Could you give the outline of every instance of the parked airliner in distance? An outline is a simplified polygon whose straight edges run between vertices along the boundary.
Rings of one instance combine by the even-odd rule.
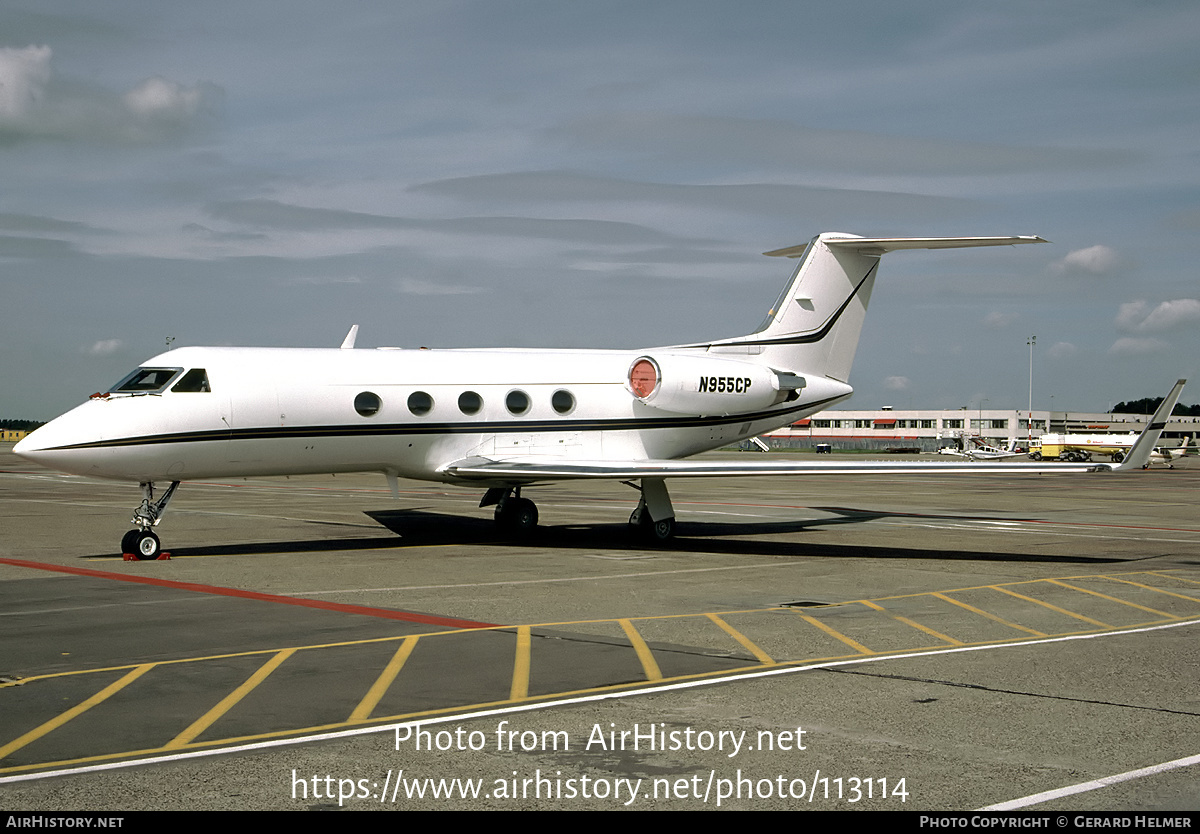
[[[512,533],[536,527],[538,512],[521,487],[566,479],[607,478],[630,482],[642,494],[629,520],[654,540],[670,539],[676,523],[665,479],[682,477],[838,473],[962,473],[1102,471],[1134,469],[1144,464],[1184,383],[1178,381],[1144,435],[1120,466],[949,461],[693,461],[679,460],[776,429],[849,398],[848,379],[880,259],[887,251],[1040,243],[1041,237],[869,238],[826,232],[801,245],[765,253],[801,260],[761,327],[749,335],[698,343],[636,350],[418,349],[355,349],[356,326],[338,349],[183,347],[153,357],[111,388],[33,432],[14,448],[18,455],[61,471],[139,483],[143,496],[121,550],[147,560],[161,553],[156,528],[181,480],[368,471],[383,472],[396,495],[398,477],[478,486],[485,491],[480,506],[494,506],[496,523]]]

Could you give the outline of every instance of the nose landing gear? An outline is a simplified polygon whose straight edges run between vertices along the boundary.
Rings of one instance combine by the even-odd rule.
[[[156,501],[154,497],[154,485],[151,481],[141,483],[143,498],[131,521],[137,528],[126,533],[122,538],[121,545],[123,558],[128,561],[167,559],[170,555],[162,552],[160,539],[150,528],[157,526],[180,481],[173,481]]]

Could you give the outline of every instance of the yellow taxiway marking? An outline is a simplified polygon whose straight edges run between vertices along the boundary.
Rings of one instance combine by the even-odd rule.
[[[187,745],[225,714],[266,679],[277,668],[298,650],[294,648],[289,648],[278,652],[243,683],[176,737],[165,745],[165,749],[179,749]]]
[[[940,592],[933,592],[931,596],[938,598],[981,616],[985,617],[1008,627],[1028,633],[1036,637],[1045,637],[1047,635],[1039,631],[1019,625],[1010,621],[966,603],[952,598]]]
[[[403,667],[417,644],[418,636],[414,635],[405,638],[365,696],[348,718],[349,722],[356,723],[368,720],[370,715]]]
[[[797,612],[800,618],[864,655],[873,655],[877,653],[870,649],[811,616]]]
[[[106,700],[152,669],[157,664],[144,664],[136,667],[122,677],[79,704],[12,741],[0,747],[0,760],[72,720],[76,717]]]
[[[515,634],[516,646],[508,698],[470,705],[476,707],[511,705],[516,701],[535,703],[569,695],[636,689],[646,682],[612,684],[528,697],[533,628],[582,624],[618,623],[636,652],[648,682],[703,680],[770,666],[784,666],[827,661],[847,661],[866,655],[874,659],[915,649],[876,652],[795,607],[786,607],[653,617],[573,621],[479,629],[449,629],[412,635],[340,641],[287,648],[230,653],[32,676],[3,686],[96,673],[124,673],[122,677],[71,709],[0,747],[0,758],[10,755],[106,700],[153,669],[185,663],[257,655],[271,655],[259,670],[239,687],[163,747],[83,757],[66,762],[45,762],[0,768],[0,774],[43,769],[49,766],[126,758],[130,756],[222,747],[237,743],[428,716],[455,714],[465,708],[461,705],[386,716],[371,715],[403,669],[421,637],[506,630]],[[318,727],[306,727],[231,738],[197,739],[291,656],[304,649],[358,646],[387,641],[399,642],[397,650],[346,721]],[[759,664],[738,669],[677,675],[666,679],[634,623],[638,621],[676,620],[688,618],[707,618],[752,654]],[[777,663],[762,649],[723,620],[728,615],[776,614],[786,609],[858,653]],[[1046,635],[952,598],[948,594],[977,590],[997,590],[1112,632],[1116,627],[1011,590],[1015,586],[1043,583],[1059,586],[1163,616],[1168,621],[1185,621],[1187,617],[1167,615],[1149,608],[1070,584],[1066,580],[1110,579],[1198,603],[1195,598],[1150,587],[1108,573],[1048,579],[1024,580],[1003,585],[985,585],[942,592],[922,592],[858,601],[871,609],[887,613],[880,603],[890,600],[929,597],[945,600],[963,609],[1036,637],[1063,637],[1091,633],[1086,631]],[[906,618],[890,615],[898,621],[959,648],[1022,644],[1026,637],[963,643]],[[1152,576],[1196,584],[1200,582],[1170,572],[1130,571],[1118,576]]]
[[[965,645],[964,642],[948,636],[908,618],[901,615],[892,614],[881,606],[871,601],[865,599],[857,601],[874,610],[887,614],[897,621],[916,629],[945,642],[951,645]]]
[[[632,645],[643,667],[644,672],[648,681],[657,681],[662,680],[663,676],[647,644],[631,623],[630,619],[625,618],[617,621],[621,626]]]
[[[513,673],[510,690],[510,700],[525,700],[528,696],[529,678],[531,663],[531,630],[529,626],[520,626],[517,630]]]
[[[1106,623],[1068,610],[1044,601],[1018,593],[1001,586],[991,586],[994,590],[999,591],[1008,595],[1040,605],[1054,611],[1105,629],[1114,627]]]
[[[1156,571],[1148,571],[1149,575],[1158,576],[1161,578],[1168,578],[1190,583],[1200,585],[1200,581],[1191,579],[1186,577],[1170,575],[1164,575],[1163,573]]]
[[[1192,602],[1200,602],[1200,599],[1189,595],[1177,593],[1158,588],[1129,580],[1112,577],[1104,577],[1112,581],[1119,582],[1165,595],[1174,597]]]
[[[707,617],[756,657],[761,663],[769,665],[776,663],[769,655],[723,619],[716,614],[710,613],[705,615]]]
[[[1125,600],[1085,588],[1075,586],[1063,581],[1054,579],[1046,579],[1047,582],[1069,589],[1092,595],[1097,597],[1128,606],[1162,617],[1171,618],[1170,614]]]

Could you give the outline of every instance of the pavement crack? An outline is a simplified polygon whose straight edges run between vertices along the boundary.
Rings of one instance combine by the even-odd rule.
[[[1198,712],[1094,699],[1055,695],[1042,693],[985,686],[980,684],[872,672],[848,669],[827,669],[822,671],[834,673],[930,684],[977,690],[995,693],[1062,701],[1139,710],[1157,713],[1188,716],[1200,716]]]

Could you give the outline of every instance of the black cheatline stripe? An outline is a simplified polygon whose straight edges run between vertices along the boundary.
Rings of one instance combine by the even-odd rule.
[[[136,446],[249,439],[267,439],[366,436],[499,433],[506,434],[538,431],[675,429],[718,426],[784,416],[831,403],[844,398],[838,396],[785,409],[715,417],[627,418],[564,421],[485,422],[467,423],[398,423],[380,425],[286,426],[150,435],[60,446],[46,451]]]
[[[878,269],[878,261],[867,272],[844,302],[820,330],[810,333],[767,339],[760,339],[754,340],[746,339],[691,345],[685,346],[692,348],[704,348],[739,345],[756,346],[790,345],[816,343],[828,335],[868,278]]]

